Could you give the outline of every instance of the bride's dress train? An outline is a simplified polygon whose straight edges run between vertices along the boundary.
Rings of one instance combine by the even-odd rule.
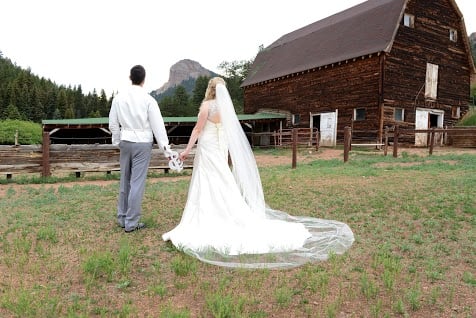
[[[194,162],[194,169],[190,183],[187,202],[179,225],[161,237],[165,240],[169,240],[179,249],[205,262],[222,266],[254,268],[280,268],[297,266],[310,261],[327,259],[331,253],[342,254],[352,245],[354,238],[352,231],[345,223],[308,217],[296,217],[265,206],[262,213],[256,213],[245,200],[232,172],[228,164],[227,138],[221,125],[208,121],[203,130],[197,146]]]

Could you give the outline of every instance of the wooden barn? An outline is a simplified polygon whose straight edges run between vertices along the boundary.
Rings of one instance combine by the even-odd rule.
[[[286,113],[288,126],[297,127],[318,128],[321,136],[320,145],[335,145],[336,140],[342,140],[344,127],[349,126],[363,134],[365,139],[381,141],[385,127],[399,127],[411,129],[452,126],[467,112],[470,99],[470,80],[475,70],[463,17],[454,0],[370,0],[285,35],[258,53],[243,84],[245,103],[245,113],[255,113],[265,110]],[[426,137],[419,139],[417,134],[411,141],[418,145],[426,145]]]

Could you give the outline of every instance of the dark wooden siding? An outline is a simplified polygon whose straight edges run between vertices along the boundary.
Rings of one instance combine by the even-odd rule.
[[[244,89],[245,101],[245,113],[254,113],[262,109],[277,109],[287,111],[291,114],[301,114],[299,127],[310,127],[310,113],[333,111],[338,110],[338,130],[342,130],[345,126],[350,125],[353,117],[354,108],[366,108],[366,120],[353,123],[355,129],[378,129],[379,116],[379,99],[380,57],[376,55],[363,57],[314,70],[303,72],[281,79],[268,82],[264,84],[249,86]]]
[[[452,107],[460,107],[462,116],[468,109],[471,70],[470,70],[465,46],[462,40],[466,35],[460,25],[459,18],[450,1],[446,0],[410,0],[405,11],[415,16],[414,28],[405,27],[401,24],[396,35],[391,51],[386,58],[384,89],[384,102],[387,107],[385,113],[385,125],[393,125],[392,107],[405,108],[405,126],[415,126],[415,111],[417,107],[438,109],[445,111],[444,120],[444,125],[452,126],[459,120],[452,117]],[[438,65],[438,84],[437,99],[433,101],[425,100],[425,83],[427,62]],[[449,37],[450,27],[458,32],[457,42],[451,41]]]

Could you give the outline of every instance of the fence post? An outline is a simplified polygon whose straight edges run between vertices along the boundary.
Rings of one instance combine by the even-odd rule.
[[[17,129],[15,133],[14,143],[15,147],[18,147],[19,144],[18,141],[19,134]]]
[[[388,146],[388,133],[389,129],[388,126],[385,126],[384,133],[384,156],[387,156]]]
[[[293,128],[292,131],[292,169],[294,169],[296,168],[297,154],[297,128]]]
[[[396,125],[394,131],[394,135],[393,152],[393,157],[396,158],[398,157],[398,146],[399,130],[398,125]]]
[[[319,130],[318,129],[316,132],[316,151],[320,150],[319,149],[320,135]]]
[[[435,140],[435,128],[432,128],[432,130],[430,134],[430,140],[429,155],[432,155],[433,151],[434,144]]]
[[[347,126],[344,129],[344,162],[347,162],[349,158],[349,154],[351,143],[351,127]]]
[[[50,147],[50,137],[48,132],[43,132],[42,149],[42,177],[46,177],[51,176],[50,167],[49,157]]]

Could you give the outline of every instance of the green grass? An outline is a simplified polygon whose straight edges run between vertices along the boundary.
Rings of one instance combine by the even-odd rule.
[[[15,144],[15,140],[19,144],[23,145],[40,144],[42,143],[42,127],[40,123],[36,123],[28,121],[5,119],[7,120],[0,120],[0,144],[5,145],[11,145]]]
[[[458,124],[458,126],[476,126],[476,106],[471,106],[467,114],[462,118]]]
[[[353,152],[348,163],[338,160],[315,160],[292,169],[288,165],[260,168],[267,203],[272,207],[294,214],[344,221],[353,229],[357,241],[345,255],[331,255],[328,261],[309,264],[290,270],[251,270],[222,268],[203,263],[181,252],[161,239],[161,235],[179,222],[186,199],[189,178],[149,178],[143,204],[143,219],[148,226],[145,230],[127,234],[115,224],[115,209],[119,182],[114,178],[104,186],[81,184],[62,179],[40,184],[29,183],[0,185],[3,194],[0,204],[0,317],[7,317],[339,317],[343,314],[347,317],[476,317],[474,298],[476,287],[476,154],[454,154],[419,157],[406,153],[398,158],[379,156],[371,153]],[[260,155],[289,156],[289,150],[261,150]]]

